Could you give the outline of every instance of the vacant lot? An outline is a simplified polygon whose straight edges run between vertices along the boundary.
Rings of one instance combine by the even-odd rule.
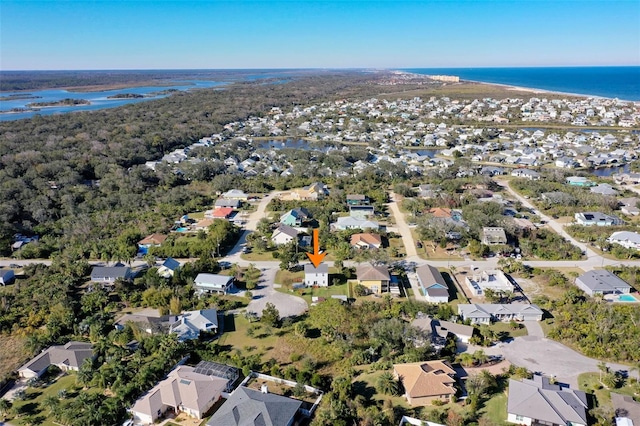
[[[26,338],[15,336],[0,336],[0,381],[21,366],[28,358],[28,351],[25,346]]]

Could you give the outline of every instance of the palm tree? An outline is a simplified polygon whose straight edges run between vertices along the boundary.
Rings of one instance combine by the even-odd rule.
[[[12,404],[9,400],[2,398],[0,400],[0,413],[2,414],[3,418],[7,415],[12,406]]]
[[[390,372],[385,372],[377,379],[376,384],[377,390],[381,393],[389,395],[397,395],[399,392],[399,387],[398,382]]]
[[[43,407],[48,409],[50,414],[54,415],[53,414],[58,411],[59,405],[60,402],[58,398],[52,395],[48,395],[50,396],[45,397],[41,403]]]
[[[609,369],[606,363],[607,362],[601,361],[597,364],[597,366],[600,372],[600,382],[602,382],[602,374],[605,373],[605,374],[609,372]]]

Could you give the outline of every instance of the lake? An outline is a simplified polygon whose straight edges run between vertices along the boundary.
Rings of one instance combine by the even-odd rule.
[[[268,149],[283,149],[287,148],[305,150],[312,150],[316,151],[327,152],[338,148],[335,144],[326,142],[315,142],[299,139],[301,140],[286,139],[288,140],[278,140],[256,141],[253,143],[257,148]]]
[[[111,90],[85,92],[79,91],[69,91],[62,89],[51,89],[21,92],[0,92],[0,97],[5,97],[13,95],[32,96],[32,99],[16,99],[0,101],[0,121],[6,121],[30,118],[37,114],[42,115],[48,115],[80,111],[87,111],[118,107],[119,106],[163,98],[170,95],[157,93],[171,89],[182,91],[223,86],[227,82],[211,81],[195,81],[174,81],[161,86],[145,86]],[[64,99],[83,99],[89,101],[91,105],[40,107],[38,111],[33,110],[13,113],[5,112],[17,108],[27,108],[27,104],[43,102],[56,102]],[[143,98],[109,99],[109,97],[123,94],[133,94],[146,96]]]
[[[629,173],[630,169],[628,164],[622,166],[612,167],[608,167],[589,170],[589,172],[596,176],[603,177],[609,177],[615,174],[620,173]]]

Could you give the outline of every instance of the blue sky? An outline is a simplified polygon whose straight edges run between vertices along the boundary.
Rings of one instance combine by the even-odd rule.
[[[212,68],[369,68],[617,65],[640,65],[640,1],[538,0],[493,1],[489,0],[444,1],[241,1],[77,1],[71,0],[29,1],[0,0],[0,70],[46,69],[175,69]]]

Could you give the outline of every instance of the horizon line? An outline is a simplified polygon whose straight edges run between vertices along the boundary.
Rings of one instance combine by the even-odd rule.
[[[0,69],[0,73],[23,72],[75,72],[79,71],[90,72],[145,71],[302,71],[306,70],[323,71],[347,70],[360,71],[364,70],[369,71],[390,71],[412,69],[478,69],[505,69],[548,68],[629,68],[640,67],[640,63],[632,65],[621,65],[617,64],[611,65],[541,65],[519,66],[438,66],[434,67],[422,66],[380,67],[308,67],[264,68],[102,68],[88,69],[90,68],[68,69]]]

